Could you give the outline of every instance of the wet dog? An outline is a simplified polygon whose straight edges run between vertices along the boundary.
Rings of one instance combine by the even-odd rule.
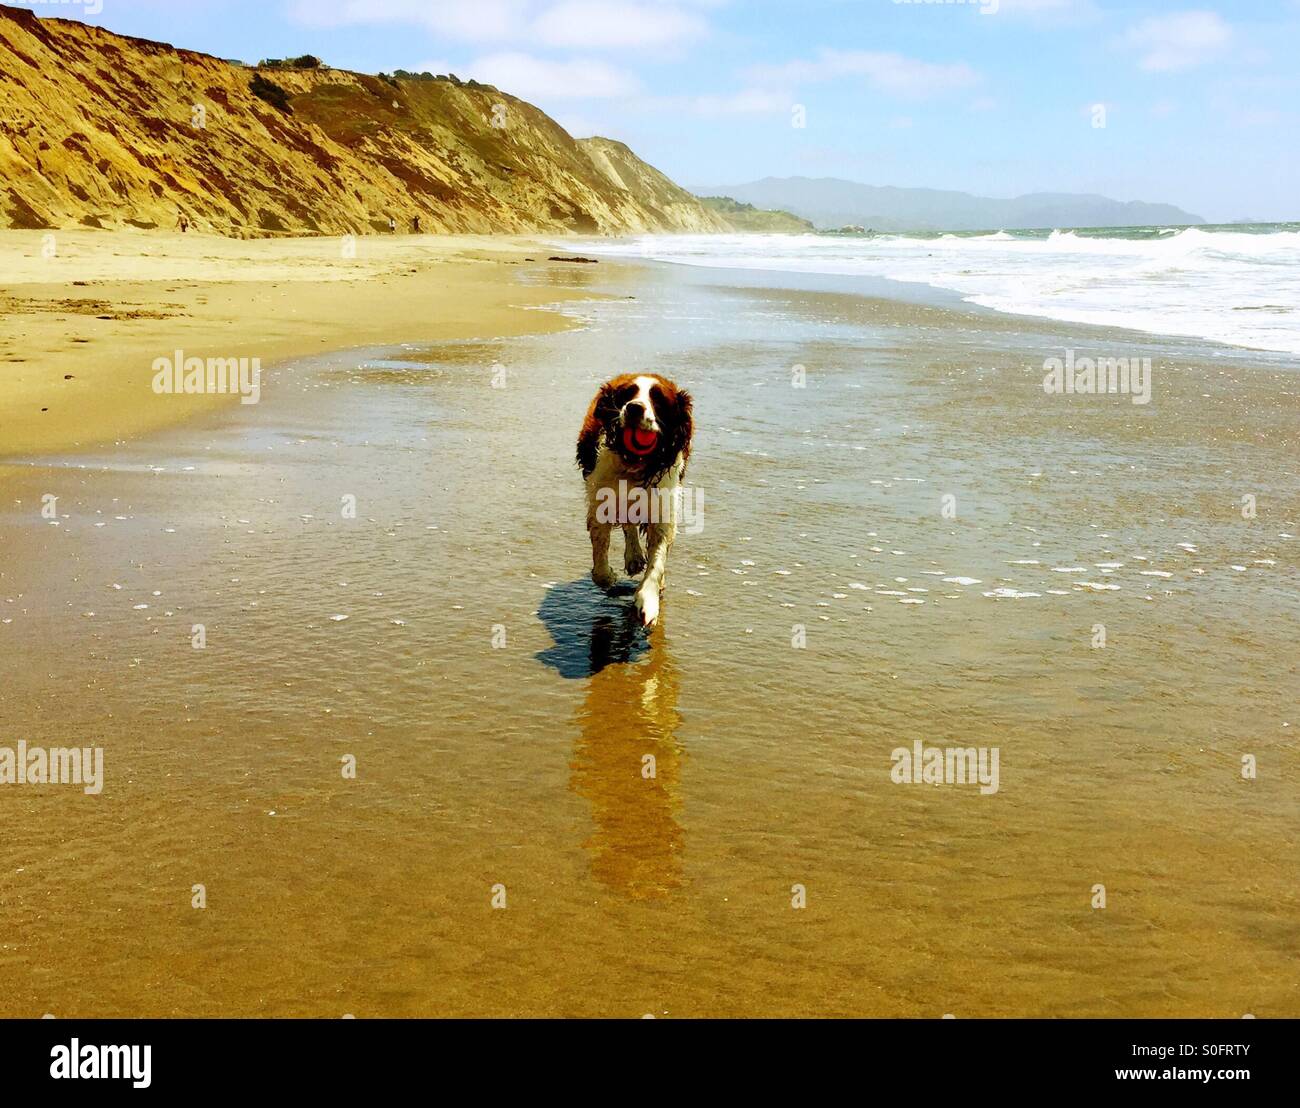
[[[658,616],[668,554],[676,535],[678,505],[693,435],[692,398],[663,376],[624,374],[605,383],[590,404],[577,444],[577,460],[587,487],[587,528],[591,539],[593,560],[592,579],[602,590],[611,590],[618,580],[608,561],[611,531],[616,525],[622,528],[625,542],[624,567],[630,576],[642,576],[635,593],[635,605],[643,626],[653,626]]]

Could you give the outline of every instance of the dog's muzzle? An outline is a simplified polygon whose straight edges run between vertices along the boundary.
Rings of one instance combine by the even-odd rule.
[[[626,404],[620,414],[620,421],[622,425],[622,444],[627,451],[638,456],[645,456],[653,452],[658,443],[659,432],[644,403],[636,399]]]

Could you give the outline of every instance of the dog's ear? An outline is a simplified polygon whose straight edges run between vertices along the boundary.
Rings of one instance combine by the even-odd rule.
[[[619,407],[616,401],[614,385],[612,381],[602,385],[592,405],[592,412],[599,423],[603,428],[608,428],[619,415]]]
[[[607,383],[602,387],[590,404],[577,442],[576,460],[585,479],[595,469],[600,441],[605,432],[612,404],[612,391]]]
[[[676,393],[675,402],[675,416],[677,448],[682,457],[683,463],[682,476],[684,476],[687,462],[688,462],[693,434],[693,399],[687,391],[678,389]]]

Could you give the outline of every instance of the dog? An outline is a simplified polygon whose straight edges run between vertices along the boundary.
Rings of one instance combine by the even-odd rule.
[[[613,526],[621,526],[624,536],[624,567],[630,576],[642,575],[633,600],[642,625],[651,628],[658,619],[668,553],[676,536],[679,499],[693,438],[692,397],[660,374],[623,374],[604,383],[591,402],[577,442],[576,459],[586,485],[587,527],[592,547],[592,579],[601,590],[610,591],[618,581],[607,560]]]

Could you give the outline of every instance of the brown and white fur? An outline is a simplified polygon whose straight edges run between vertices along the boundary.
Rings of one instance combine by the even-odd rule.
[[[668,554],[676,535],[676,491],[680,489],[688,461],[693,430],[691,396],[668,379],[656,374],[622,374],[605,383],[590,404],[577,444],[577,460],[587,488],[587,527],[591,539],[593,560],[592,579],[607,592],[618,581],[608,562],[611,530],[621,524],[625,539],[624,564],[629,576],[642,575],[634,600],[642,625],[653,626],[658,616]],[[643,488],[672,510],[657,513],[647,524],[617,523],[599,519],[597,509],[603,497],[618,497],[621,481],[627,490]],[[641,456],[629,443],[624,432],[633,433],[633,445],[654,435],[653,448]],[[640,533],[644,532],[647,545],[643,548]]]

